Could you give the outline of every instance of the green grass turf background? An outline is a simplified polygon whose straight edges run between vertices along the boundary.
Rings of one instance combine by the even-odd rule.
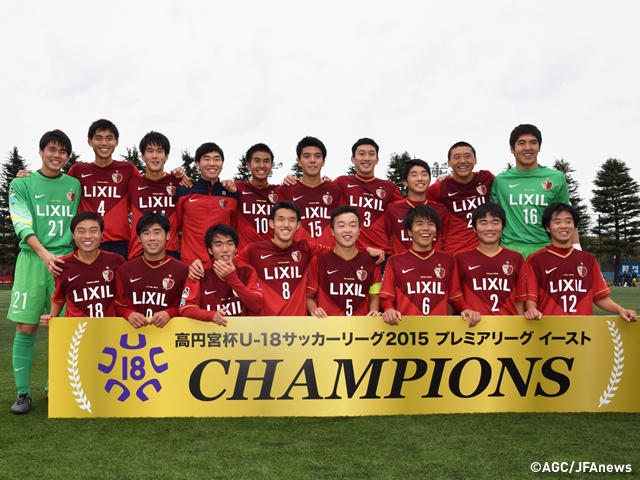
[[[129,419],[48,419],[42,390],[46,380],[48,334],[44,328],[39,330],[32,379],[33,407],[30,415],[14,416],[8,411],[16,396],[10,359],[15,326],[6,318],[9,290],[0,290],[0,465],[0,478],[65,478],[73,479],[138,478],[161,479],[188,478],[251,479],[328,478],[362,479],[459,478],[533,478],[538,477],[587,478],[640,477],[640,414],[468,414],[337,418],[245,418],[229,419],[207,418]],[[534,474],[530,469],[531,462],[575,461],[632,464],[632,474]],[[627,307],[640,310],[640,289],[615,288],[611,298]]]

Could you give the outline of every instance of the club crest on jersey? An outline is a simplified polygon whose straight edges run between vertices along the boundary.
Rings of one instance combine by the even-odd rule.
[[[549,191],[552,187],[553,185],[551,181],[550,182],[548,178],[542,182],[542,186],[544,190]]]
[[[437,278],[441,279],[445,276],[446,272],[444,268],[439,265],[439,266],[434,269],[434,272]]]
[[[513,274],[514,270],[514,268],[511,264],[507,263],[501,266],[503,271],[506,275],[510,275]]]
[[[13,187],[11,188],[10,189],[9,194],[11,197],[15,196],[15,191]]]
[[[290,254],[295,262],[299,262],[301,258],[301,255],[299,251],[295,251]]]
[[[581,277],[585,277],[587,274],[587,268],[583,265],[579,265],[577,268],[578,273],[580,276]]]
[[[326,205],[330,205],[331,204],[333,200],[331,195],[329,193],[325,193],[322,198],[324,202]]]
[[[113,280],[114,276],[114,271],[109,269],[108,266],[102,273],[102,275],[104,279],[106,282],[110,282]]]
[[[361,267],[360,269],[356,271],[356,274],[358,278],[360,281],[364,281],[367,277],[367,272]]]
[[[386,193],[382,187],[379,187],[376,191],[376,195],[381,199],[383,199],[386,195]]]
[[[74,202],[75,200],[76,195],[75,192],[67,192],[66,195],[67,199],[71,202]]]
[[[273,192],[269,193],[268,197],[271,202],[275,204],[278,200],[278,194]]]
[[[487,193],[487,188],[485,185],[481,184],[476,187],[476,191],[481,195],[486,195]]]
[[[176,189],[176,187],[172,185],[168,185],[166,188],[167,193],[171,196],[175,195]]]
[[[117,172],[112,174],[112,178],[113,180],[116,184],[121,182],[123,179],[123,177],[121,173]]]
[[[220,199],[219,202],[220,207],[224,209],[227,207],[228,203],[229,202],[225,199]]]
[[[190,291],[190,287],[186,287],[183,291],[182,294],[182,298],[186,299],[187,298],[188,298]]]
[[[162,283],[163,287],[165,290],[169,290],[172,289],[175,284],[175,280],[174,279],[170,277],[167,277],[163,279]]]

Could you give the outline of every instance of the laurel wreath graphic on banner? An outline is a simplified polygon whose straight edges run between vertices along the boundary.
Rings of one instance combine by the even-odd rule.
[[[70,345],[70,349],[68,353],[69,357],[67,361],[69,365],[68,370],[69,374],[68,377],[71,381],[72,392],[77,398],[75,399],[78,403],[79,408],[87,411],[91,414],[91,403],[84,393],[78,368],[78,353],[82,337],[84,333],[87,322],[78,325],[78,329],[74,331]]]
[[[609,384],[600,398],[599,408],[604,404],[609,404],[611,400],[609,400],[615,396],[615,391],[619,388],[616,386],[620,381],[623,371],[624,364],[622,363],[624,360],[623,352],[624,354],[623,344],[619,331],[616,327],[614,322],[607,321],[614,346],[614,363],[609,382]]]

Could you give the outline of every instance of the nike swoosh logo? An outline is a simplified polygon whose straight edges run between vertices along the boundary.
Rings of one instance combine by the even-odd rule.
[[[267,255],[261,255],[261,259],[264,259],[269,257],[273,255],[274,254],[269,254]]]
[[[545,273],[548,274],[552,272],[558,268],[559,267],[555,267],[549,270],[545,270]]]
[[[399,221],[397,222],[401,223],[405,220],[401,218],[397,220]]]
[[[328,274],[330,275],[339,271],[340,270],[335,270],[331,271],[327,271]]]
[[[142,190],[148,188],[148,186],[144,186],[140,187],[139,185],[138,190]]]
[[[509,188],[513,188],[518,186],[521,184],[513,184],[515,185],[509,184]]]
[[[81,275],[77,275],[73,277],[68,277],[68,281],[70,282],[79,277]]]
[[[298,196],[300,197],[293,197],[293,200],[294,202],[300,199],[301,198],[303,198],[303,196]]]
[[[142,279],[142,277],[141,277],[134,279],[130,279],[130,283],[133,283],[138,281]]]
[[[415,269],[416,268],[409,268],[411,269],[404,270],[403,268],[402,273],[403,274],[405,274]]]
[[[216,291],[206,291],[205,289],[204,294],[207,295],[212,294],[218,292]]]
[[[26,367],[22,367],[18,368],[13,369],[17,372],[22,370]]]
[[[242,195],[250,194],[254,193],[250,191],[244,191],[240,193],[244,194]]]
[[[469,270],[473,270],[478,268],[482,265],[478,265],[476,266],[472,266],[474,267],[470,266],[468,268]]]
[[[448,193],[448,196],[453,196],[458,194],[460,192],[456,192],[452,193]]]
[[[82,173],[81,178],[83,178],[93,175],[91,174],[83,174]]]
[[[189,198],[189,202],[194,202],[198,200],[199,199],[195,199]]]
[[[347,187],[348,188],[358,187],[359,186],[358,184],[354,185],[348,184]]]
[[[37,195],[36,193],[35,197],[36,199],[41,198],[47,195],[45,194]]]

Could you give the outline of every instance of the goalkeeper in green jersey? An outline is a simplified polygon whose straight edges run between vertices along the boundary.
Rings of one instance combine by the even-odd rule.
[[[543,213],[547,206],[556,202],[570,204],[567,182],[562,172],[537,164],[542,140],[541,131],[533,125],[523,124],[516,127],[511,133],[509,140],[511,151],[515,158],[516,166],[496,176],[491,187],[491,201],[499,204],[506,210],[507,222],[502,237],[502,246],[522,253],[524,257],[549,245],[549,238],[541,223]],[[575,248],[580,248],[577,230],[572,240]]]
[[[13,179],[10,185],[9,198],[9,208],[15,231],[20,240],[20,251],[15,265],[14,280],[7,317],[16,323],[16,334],[13,347],[13,367],[18,397],[11,409],[12,413],[29,413],[31,405],[30,376],[35,348],[35,338],[40,316],[49,309],[49,301],[54,288],[53,276],[62,273],[58,263],[63,263],[60,257],[73,252],[73,239],[70,227],[71,220],[76,215],[80,198],[80,184],[78,180],[61,173],[72,149],[71,141],[66,134],[59,130],[54,130],[44,134],[39,143],[39,153],[42,158],[42,168],[27,177]]]

